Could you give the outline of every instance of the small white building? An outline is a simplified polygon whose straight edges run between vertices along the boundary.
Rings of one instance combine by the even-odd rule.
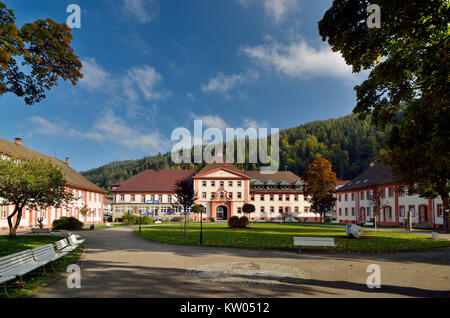
[[[39,158],[50,161],[52,164],[61,170],[67,182],[67,190],[72,192],[77,199],[66,207],[51,207],[44,209],[25,207],[23,215],[20,224],[20,228],[24,229],[38,226],[38,219],[43,217],[43,223],[45,227],[51,227],[53,221],[64,216],[70,217],[71,216],[75,217],[84,223],[90,224],[103,222],[103,198],[106,192],[88,180],[83,176],[69,166],[69,160],[67,157],[65,162],[30,149],[23,146],[21,139],[17,138],[14,143],[8,141],[4,139],[0,138],[0,154],[9,156],[13,155],[25,160],[32,158]],[[9,229],[7,219],[14,210],[14,206],[2,205],[3,201],[0,197],[0,229]],[[80,211],[85,204],[88,208],[89,214],[86,218],[81,215]]]
[[[407,222],[408,211],[411,212],[413,226],[420,225],[432,228],[443,228],[443,206],[441,198],[423,198],[416,195],[409,195],[403,184],[397,181],[390,167],[382,164],[374,164],[354,179],[336,191],[336,214],[337,220],[341,223],[360,223],[372,221],[377,214],[378,224],[382,225],[397,226],[404,226]],[[379,198],[377,205],[373,199],[377,193]]]

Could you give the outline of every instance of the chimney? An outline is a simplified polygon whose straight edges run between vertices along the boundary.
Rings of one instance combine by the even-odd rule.
[[[22,139],[20,138],[15,138],[14,143],[16,144],[14,145],[21,146],[22,146]]]
[[[68,167],[70,162],[69,157],[67,157],[66,156],[65,161],[65,163]]]

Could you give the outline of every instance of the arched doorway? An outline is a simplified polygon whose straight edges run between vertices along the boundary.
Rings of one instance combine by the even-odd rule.
[[[217,220],[227,220],[228,218],[227,207],[225,206],[218,206],[216,212]]]
[[[419,223],[422,223],[427,222],[427,207],[426,205],[422,205],[420,206],[419,207]]]

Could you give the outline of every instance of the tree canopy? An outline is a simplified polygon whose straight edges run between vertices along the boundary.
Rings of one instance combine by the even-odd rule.
[[[374,124],[381,128],[392,126],[392,133],[387,143],[388,151],[384,156],[384,161],[392,167],[396,177],[425,197],[441,195],[445,209],[449,211],[450,147],[448,121],[450,117],[449,45],[450,29],[450,2],[443,0],[405,1],[401,0],[380,0],[376,2],[381,8],[381,28],[368,28],[366,23],[369,1],[361,0],[336,0],[319,23],[319,31],[324,41],[328,41],[334,51],[339,51],[348,64],[352,65],[355,72],[370,70],[369,78],[356,88],[357,104],[353,112],[363,119],[370,115]],[[448,212],[444,212],[444,226],[448,232]],[[382,57],[382,63],[376,64],[378,57]]]
[[[51,19],[38,20],[18,28],[15,23],[16,18],[13,11],[7,8],[5,4],[0,1],[0,97],[7,93],[12,93],[24,99],[26,105],[32,105],[41,101],[46,97],[46,91],[57,85],[59,79],[68,80],[74,85],[83,77],[81,73],[81,63],[70,45],[72,38],[71,29],[65,24],[59,24]]]

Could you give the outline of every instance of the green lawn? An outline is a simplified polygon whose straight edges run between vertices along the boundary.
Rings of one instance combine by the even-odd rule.
[[[36,293],[63,273],[65,273],[68,265],[77,263],[81,256],[85,247],[81,246],[76,250],[77,254],[76,253],[68,255],[59,260],[55,264],[55,271],[52,269],[50,264],[46,265],[47,275],[44,275],[41,268],[32,273],[28,274],[23,277],[25,288],[22,288],[19,280],[13,281],[7,283],[9,296],[15,298],[27,297]],[[0,236],[0,257],[16,253],[28,249],[34,248],[48,244],[52,244],[61,239],[61,237],[31,236],[19,236],[13,240],[5,236]],[[0,292],[0,298],[4,298],[6,297],[3,293],[3,286]]]
[[[366,231],[362,239],[352,239],[346,238],[345,228],[316,226],[312,225],[296,224],[251,223],[248,229],[231,229],[225,224],[217,224],[205,223],[203,240],[205,246],[219,246],[245,248],[270,249],[283,249],[292,250],[297,248],[293,246],[293,236],[334,237],[337,246],[333,251],[354,253],[361,252],[373,252],[415,250],[450,246],[450,241],[444,240],[431,240],[431,235],[427,236],[410,234]],[[166,224],[142,229],[142,233],[135,232],[139,235],[150,240],[171,244],[192,245],[199,245],[200,224],[190,224],[189,236],[184,237],[179,224],[170,226]],[[328,249],[326,248],[310,247],[314,249]],[[301,250],[311,248],[306,247]]]

